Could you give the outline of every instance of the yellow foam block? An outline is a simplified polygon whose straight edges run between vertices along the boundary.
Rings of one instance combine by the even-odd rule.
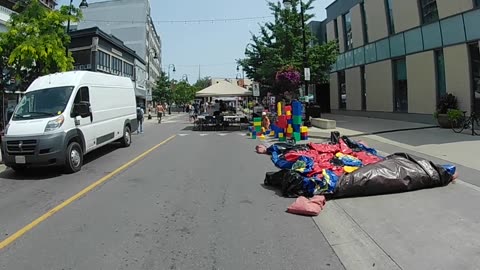
[[[292,115],[291,111],[286,111],[286,115],[289,116],[291,116]]]
[[[254,126],[257,127],[257,126],[261,126],[261,122],[254,122]]]
[[[262,128],[262,133],[265,133],[266,131],[266,130],[263,126]]]
[[[269,135],[270,137],[274,137],[275,136],[275,132],[273,131],[271,131]]]
[[[305,133],[308,132],[308,127],[304,126],[302,126],[301,129],[301,133]]]
[[[267,138],[262,134],[263,135],[259,136],[260,141],[261,140],[265,140]]]
[[[278,136],[279,138],[283,138],[284,137],[284,133],[279,133]]]

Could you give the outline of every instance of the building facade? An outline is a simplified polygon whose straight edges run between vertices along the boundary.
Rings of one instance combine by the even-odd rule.
[[[146,95],[146,62],[131,49],[126,46],[121,40],[104,32],[97,27],[85,29],[70,32],[71,42],[69,50],[75,60],[74,69],[79,70],[88,70],[96,72],[101,72],[120,76],[130,77],[134,83],[137,101],[138,105],[146,106],[145,93]]]
[[[480,8],[480,0],[337,0],[327,7],[326,32],[328,41],[337,40],[340,53],[330,75],[330,104],[333,111],[339,113],[361,115],[425,122],[432,122],[437,102],[442,95],[450,92],[458,98],[460,109],[468,112],[473,111],[480,113],[480,53],[479,49],[480,31]]]
[[[0,32],[6,32],[7,30],[6,25],[10,18],[11,13],[12,14],[16,12],[14,11],[13,11],[15,3],[18,2],[15,0],[0,0]],[[40,1],[44,6],[48,8],[53,9],[55,8],[57,4],[55,0],[40,0]]]
[[[157,78],[160,74],[162,48],[160,38],[155,28],[150,12],[150,0],[112,0],[100,2],[90,3],[88,8],[83,11],[83,20],[78,23],[77,30],[94,27],[98,27],[107,33],[115,36],[122,40],[126,46],[135,51],[145,62],[148,70],[147,75],[147,90],[146,97],[147,101],[151,101],[151,90]]]

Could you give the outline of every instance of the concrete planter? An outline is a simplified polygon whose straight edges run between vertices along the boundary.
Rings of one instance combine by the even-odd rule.
[[[438,114],[437,119],[437,121],[440,127],[443,128],[448,129],[452,128],[452,123],[449,119],[447,114]]]

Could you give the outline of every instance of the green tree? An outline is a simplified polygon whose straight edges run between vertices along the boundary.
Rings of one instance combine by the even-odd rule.
[[[164,71],[160,71],[160,75],[157,79],[155,86],[152,92],[152,97],[154,102],[160,102],[164,103],[171,104],[173,100],[173,95],[171,85],[172,87],[172,83],[167,75]]]
[[[174,97],[175,103],[179,105],[183,105],[185,104],[193,101],[195,97],[195,94],[197,91],[196,87],[190,85],[188,82],[184,81],[180,81],[175,85],[173,93],[174,93]]]
[[[291,0],[293,5],[293,9],[285,9],[280,2],[269,2],[268,5],[274,16],[273,22],[269,22],[261,26],[259,35],[252,34],[251,42],[247,47],[245,51],[245,58],[238,60],[238,64],[242,66],[248,77],[260,83],[264,89],[266,88],[275,93],[279,93],[280,89],[276,84],[275,78],[277,71],[287,66],[292,66],[303,74],[303,43],[301,19],[301,15],[299,6],[300,0]],[[337,51],[338,51],[336,42],[332,42],[322,45],[318,43],[308,27],[306,29],[306,41],[309,45],[307,49],[308,62],[308,66],[311,70],[311,82],[323,82],[327,81],[331,65],[336,61]],[[310,12],[313,8],[313,4],[314,0],[310,0],[302,4],[305,11],[305,20],[308,21],[314,17]]]
[[[198,80],[197,81],[194,85],[198,90],[202,90],[210,86],[211,86],[211,78],[209,77],[205,77]]]
[[[73,65],[74,59],[69,55],[65,54],[66,48],[70,42],[70,36],[66,33],[64,24],[69,18],[73,21],[78,21],[81,17],[80,9],[72,8],[72,15],[68,16],[68,6],[62,6],[60,10],[51,10],[46,8],[36,0],[23,0],[16,3],[14,9],[20,12],[17,14],[12,14],[7,26],[7,32],[0,34],[0,68],[3,72],[0,73],[0,90],[4,90],[8,87],[15,87],[16,90],[25,90],[31,82],[40,76],[52,73],[67,71],[73,69]],[[15,85],[9,85],[10,79],[15,79]]]

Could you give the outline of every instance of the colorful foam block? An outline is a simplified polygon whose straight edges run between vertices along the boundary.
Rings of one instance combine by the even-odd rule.
[[[256,139],[257,138],[257,134],[256,131],[253,131],[252,134],[252,139]]]
[[[302,116],[293,115],[293,117],[292,117],[295,124],[302,124],[303,118],[302,120]]]
[[[293,130],[293,132],[297,132],[300,133],[301,131],[301,125],[297,124],[293,124],[292,126]]]
[[[300,132],[303,133],[308,132],[308,127],[304,126],[301,126],[301,128]]]
[[[302,114],[302,108],[303,110],[301,102],[297,101],[293,101],[292,104],[292,114],[294,115],[301,116]]]
[[[262,131],[262,127],[260,126],[255,126],[255,131],[258,133]]]
[[[277,121],[276,126],[281,129],[285,129],[287,126],[287,120],[286,116],[279,116],[277,119]]]
[[[300,141],[301,139],[300,133],[296,132],[293,133],[293,139],[294,137],[295,141]]]

